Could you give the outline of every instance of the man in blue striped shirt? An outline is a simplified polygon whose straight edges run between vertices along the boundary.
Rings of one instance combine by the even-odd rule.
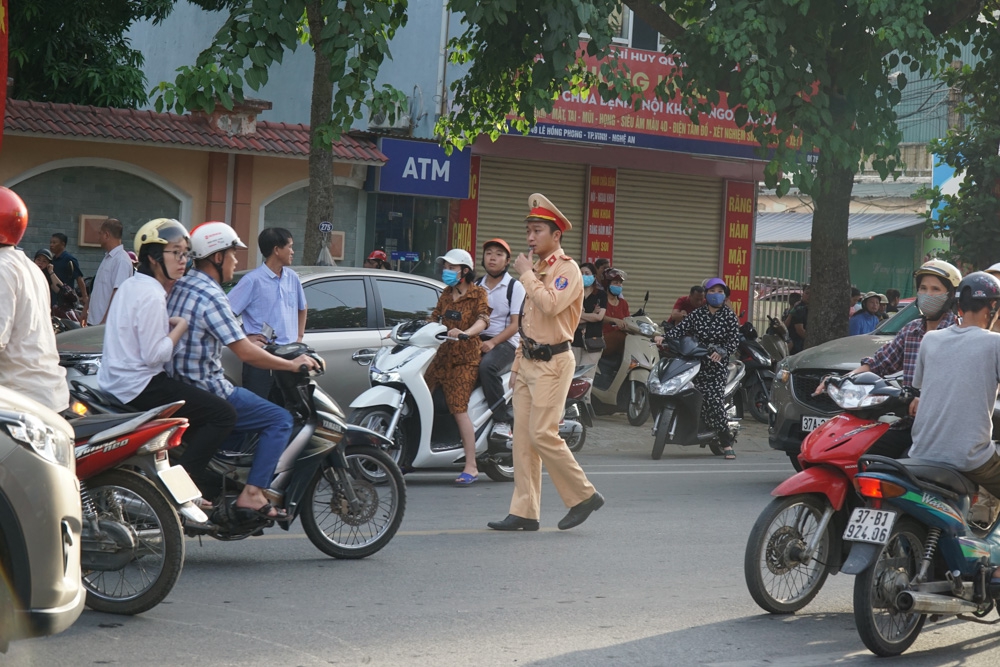
[[[246,274],[228,294],[232,312],[243,318],[243,329],[252,343],[262,346],[268,342],[262,331],[265,323],[274,329],[277,345],[301,341],[304,334],[307,304],[301,283],[296,273],[290,268],[294,255],[292,235],[286,228],[265,228],[258,237],[258,244],[261,254],[265,259],[262,265]],[[266,400],[269,396],[273,382],[271,370],[258,368],[244,361],[242,372],[243,387]]]
[[[243,361],[261,368],[297,372],[301,365],[314,370],[317,362],[304,354],[290,361],[272,355],[247,340],[219,283],[231,280],[237,263],[236,249],[246,247],[231,227],[223,222],[206,222],[191,231],[191,256],[196,260],[195,268],[176,282],[168,297],[167,308],[170,315],[184,318],[190,327],[176,345],[173,358],[167,365],[168,375],[225,398],[236,409],[237,419],[233,434],[259,433],[259,441],[247,482],[235,505],[268,518],[283,520],[287,514],[271,505],[264,493],[273,478],[275,468],[291,434],[294,422],[288,411],[242,388],[235,387],[226,379],[221,362],[222,347],[227,346]]]

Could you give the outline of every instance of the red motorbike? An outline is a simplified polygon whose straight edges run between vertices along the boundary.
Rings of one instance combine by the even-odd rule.
[[[828,575],[838,573],[849,552],[841,537],[852,510],[863,503],[853,486],[858,460],[890,427],[897,417],[905,417],[907,404],[897,385],[871,372],[852,376],[832,377],[827,380],[826,392],[846,413],[834,417],[809,434],[803,442],[799,460],[802,470],[771,491],[774,498],[759,516],[749,536],[744,559],[745,578],[750,594],[760,607],[773,614],[792,613],[806,606],[820,590]]]
[[[207,525],[208,517],[193,501],[202,495],[182,466],[170,466],[167,450],[177,447],[188,424],[186,419],[170,417],[183,402],[177,402],[141,413],[96,415],[70,421],[75,433],[76,472],[79,479],[83,512],[82,555],[83,583],[87,591],[87,605],[98,611],[120,614],[137,614],[148,610],[163,600],[173,587],[181,572],[185,550],[179,511],[191,525]]]
[[[575,371],[573,379],[567,394],[564,417],[559,426],[560,435],[564,438],[571,452],[579,452],[585,444],[587,433],[587,429],[593,425],[594,408],[585,400],[592,386],[593,379],[583,375],[591,366],[578,366]]]

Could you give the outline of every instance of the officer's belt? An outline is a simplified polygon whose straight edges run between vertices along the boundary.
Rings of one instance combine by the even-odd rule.
[[[553,356],[570,350],[570,341],[565,341],[554,345],[544,344],[540,344],[533,340],[522,335],[522,342],[523,354],[532,360],[545,361],[549,361]]]

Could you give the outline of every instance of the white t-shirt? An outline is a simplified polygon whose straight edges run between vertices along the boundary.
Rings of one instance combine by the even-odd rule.
[[[133,275],[134,271],[132,263],[123,245],[119,244],[104,256],[96,273],[90,298],[88,310],[88,324],[100,324],[104,319],[114,291],[120,287],[122,283]]]
[[[481,335],[491,337],[498,335],[508,326],[511,315],[519,315],[525,296],[525,290],[520,281],[515,281],[509,273],[505,272],[499,283],[492,290],[486,283],[488,276],[477,282],[487,291],[488,304],[491,309],[490,324]],[[517,348],[519,344],[520,336],[516,331],[506,342]],[[513,281],[513,285],[509,304],[507,298],[508,286]]]
[[[12,246],[0,247],[0,385],[19,392],[57,412],[64,410],[69,406],[69,395],[65,369],[60,366],[50,311],[50,292],[44,276],[37,266],[21,251]]]
[[[169,326],[165,291],[157,280],[145,274],[137,273],[121,285],[108,313],[104,334],[103,357],[97,380],[101,389],[109,392],[125,404],[133,400],[147,387],[151,378],[165,370],[165,365],[172,357],[174,345],[168,336]]]

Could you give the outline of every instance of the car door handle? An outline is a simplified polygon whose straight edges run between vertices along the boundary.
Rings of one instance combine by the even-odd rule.
[[[376,355],[376,351],[369,349],[362,349],[357,351],[352,355],[352,359],[356,361],[360,365],[370,365]]]

